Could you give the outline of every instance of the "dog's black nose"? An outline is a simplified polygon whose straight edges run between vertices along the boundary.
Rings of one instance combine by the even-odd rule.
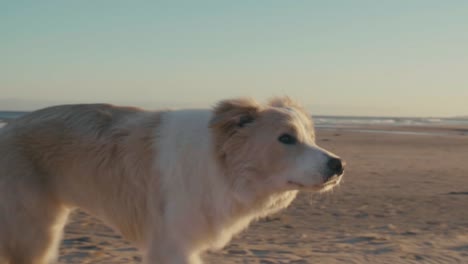
[[[328,177],[331,177],[335,175],[340,175],[343,173],[344,169],[343,163],[342,163],[341,159],[335,158],[333,157],[329,159],[327,163],[327,166],[330,172],[330,176]]]

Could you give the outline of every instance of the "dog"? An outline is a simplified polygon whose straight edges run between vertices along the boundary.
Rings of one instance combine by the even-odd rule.
[[[301,190],[324,192],[339,184],[344,170],[344,164],[339,157],[317,146],[311,117],[299,104],[287,97],[279,97],[263,104],[249,98],[238,98],[221,101],[211,109],[200,109],[147,111],[136,108],[99,104],[66,105],[49,107],[23,116],[9,123],[0,130],[0,264],[38,264],[53,263],[57,258],[59,245],[67,217],[73,209],[79,208],[101,219],[118,231],[142,251],[144,263],[189,264],[201,263],[200,254],[204,251],[223,248],[234,235],[246,228],[251,221],[277,212],[287,207]]]

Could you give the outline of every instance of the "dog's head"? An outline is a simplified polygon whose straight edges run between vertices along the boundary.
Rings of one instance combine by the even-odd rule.
[[[344,169],[342,161],[335,155],[317,146],[315,142],[315,134],[311,117],[300,105],[288,98],[276,98],[264,106],[251,99],[237,99],[222,101],[215,107],[213,116],[210,124],[214,134],[215,152],[220,164],[227,172],[236,188],[252,188],[259,192],[269,193],[287,190],[306,190],[325,191],[331,189],[340,182]]]

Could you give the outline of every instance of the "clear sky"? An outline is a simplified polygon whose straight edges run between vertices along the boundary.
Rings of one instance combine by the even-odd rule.
[[[251,96],[263,100],[274,95],[288,95],[299,100],[316,114],[410,116],[445,116],[468,115],[468,1],[459,0],[325,1],[304,0],[212,1],[84,1],[0,1],[0,109],[33,109],[47,104],[81,102],[104,102],[133,104],[151,108],[166,106],[211,106],[219,99],[237,96]]]

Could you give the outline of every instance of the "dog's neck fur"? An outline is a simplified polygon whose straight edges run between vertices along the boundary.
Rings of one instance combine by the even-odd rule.
[[[262,197],[258,197],[253,193],[239,195],[236,191],[243,191],[242,189],[230,187],[229,177],[221,167],[214,152],[212,133],[208,125],[213,113],[209,110],[170,111],[163,115],[159,133],[165,139],[157,143],[157,152],[158,164],[164,164],[160,169],[161,185],[161,191],[179,189],[180,193],[167,194],[169,200],[165,202],[164,209],[170,219],[163,220],[171,226],[166,226],[178,239],[191,242],[194,250],[203,250],[209,248],[221,248],[230,240],[232,236],[248,226],[251,221],[260,217],[265,216],[286,207],[296,196],[296,190]],[[207,178],[200,181],[199,176]],[[181,164],[171,164],[177,162]]]

